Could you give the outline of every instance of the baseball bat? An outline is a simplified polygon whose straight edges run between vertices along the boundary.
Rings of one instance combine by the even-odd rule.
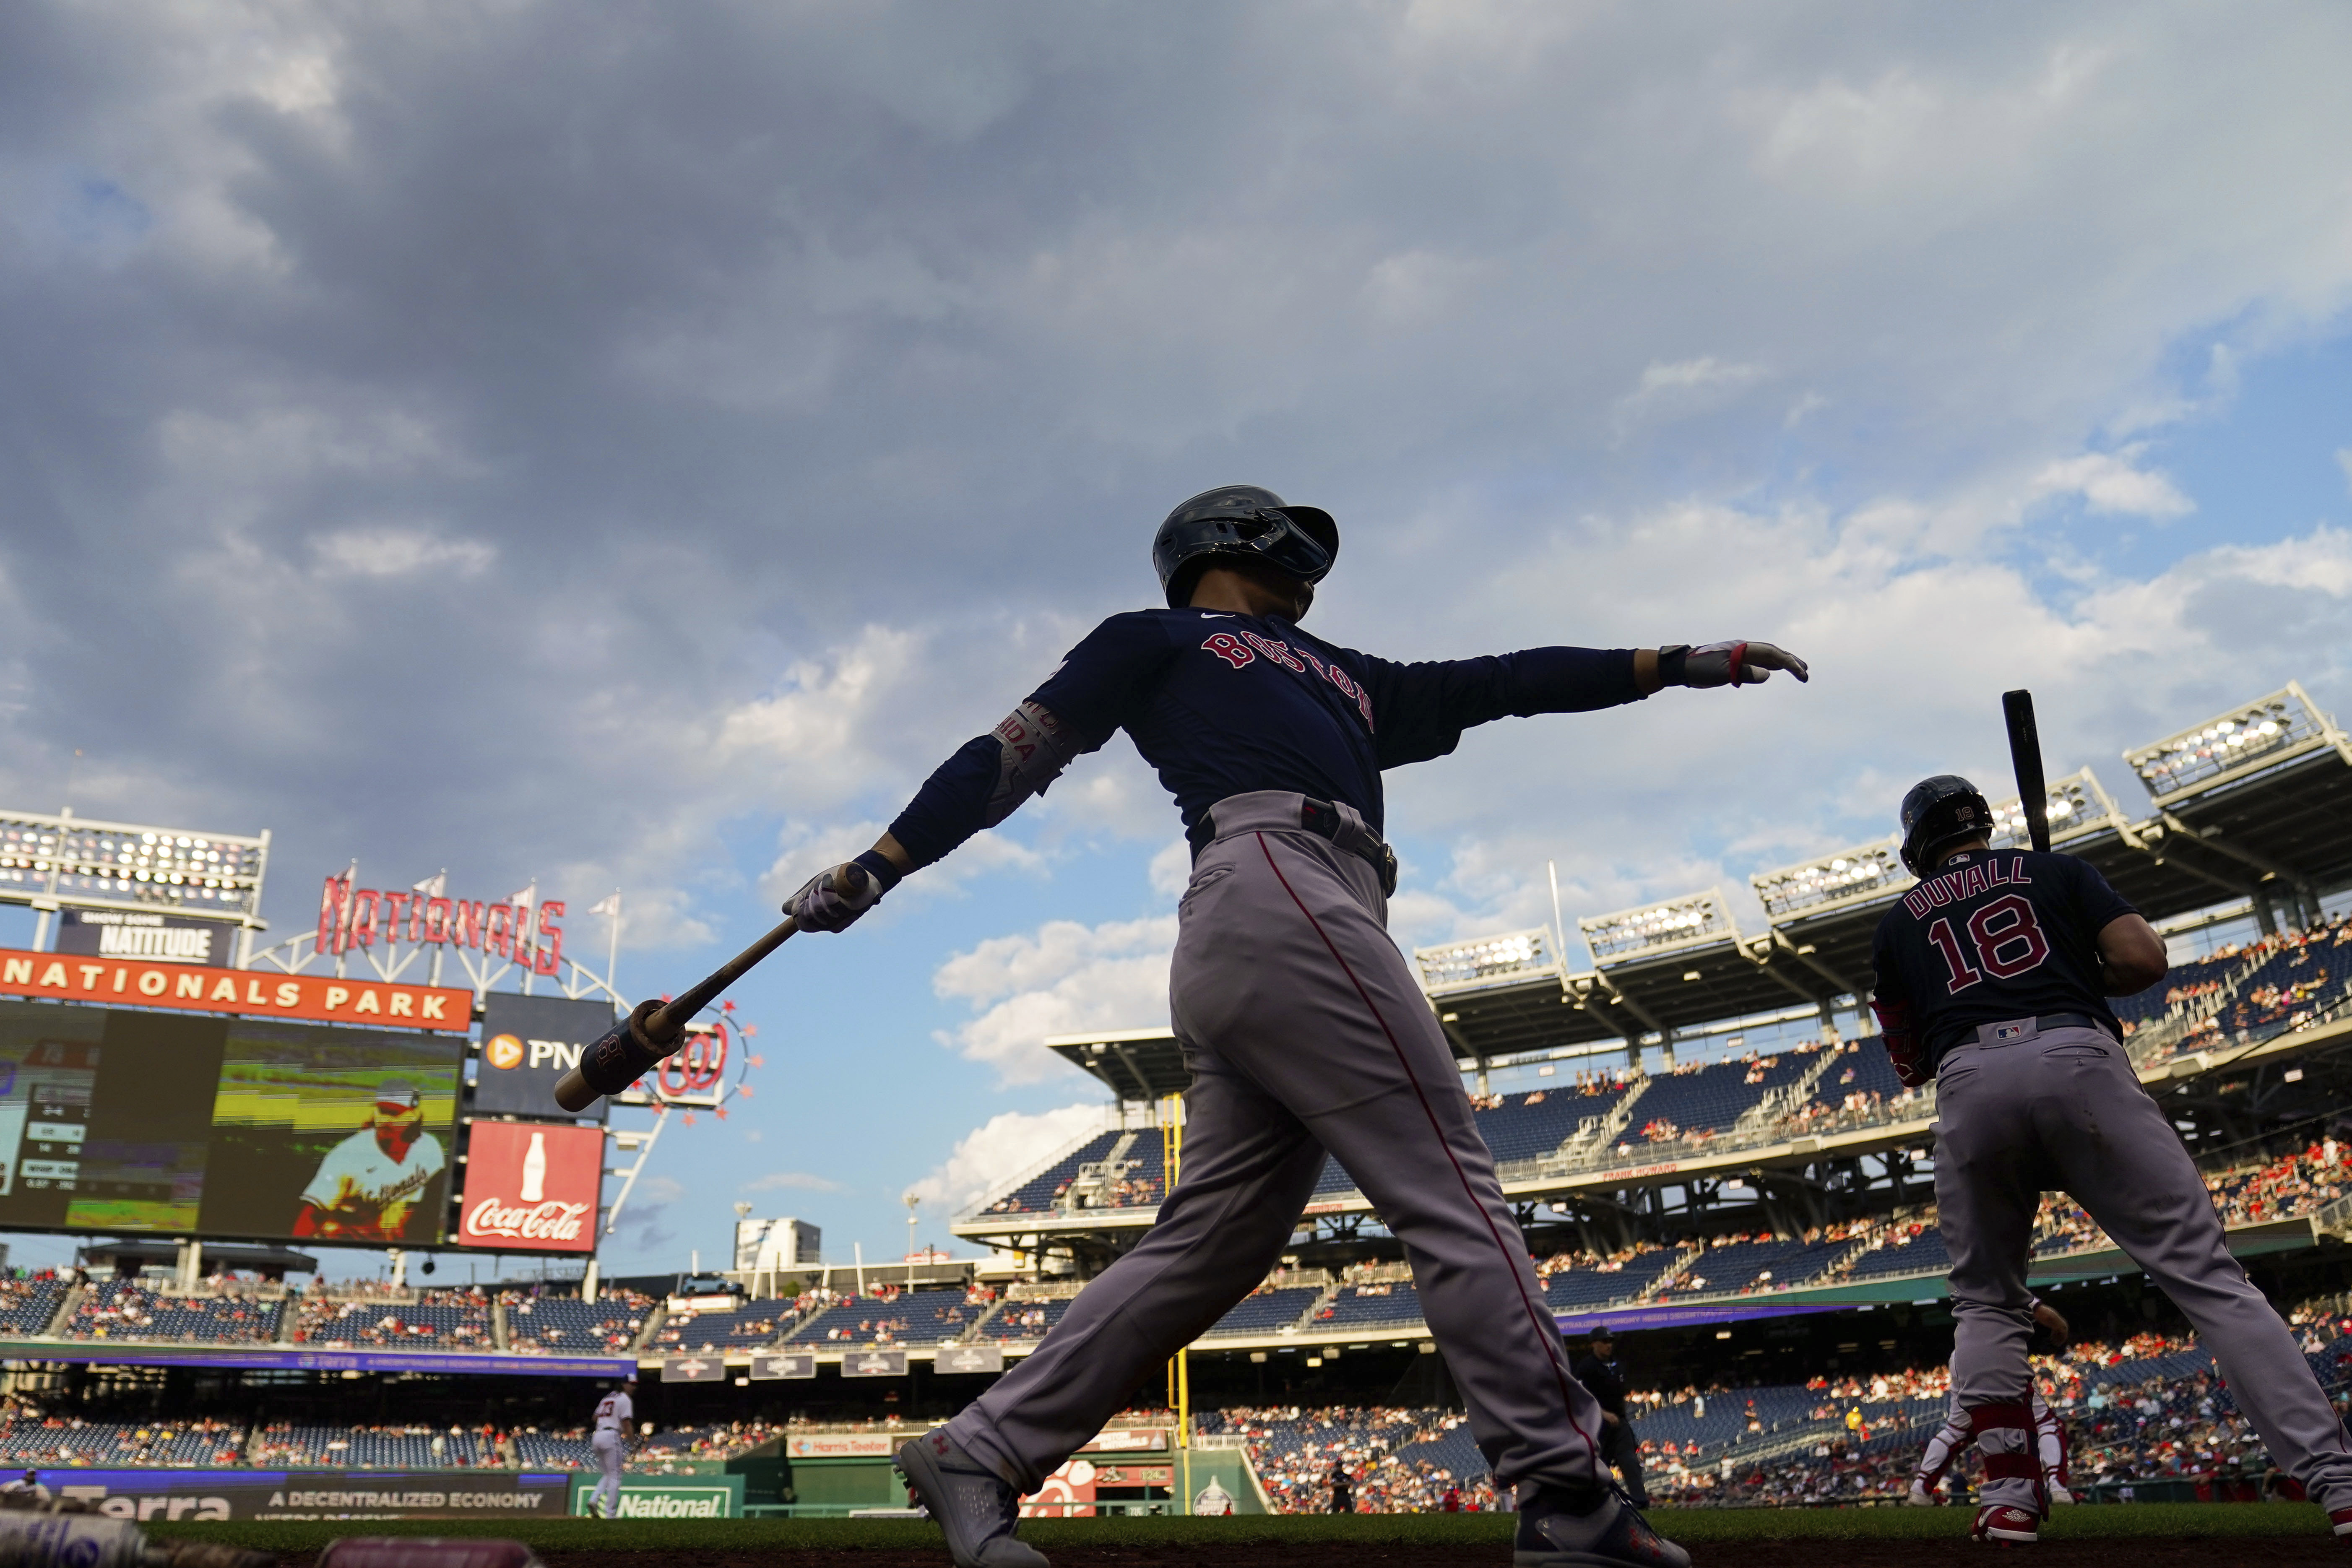
[[[667,1003],[650,999],[640,1003],[623,1021],[584,1048],[578,1066],[564,1074],[554,1089],[554,1099],[564,1110],[577,1114],[601,1097],[622,1091],[681,1047],[685,1025],[733,983],[796,933],[796,921],[789,917],[691,988]],[[835,875],[835,890],[847,897],[865,877],[863,869],[845,864]]]
[[[2052,846],[2047,812],[2047,788],[2032,696],[2028,689],[2005,691],[2002,701],[2014,773],[2033,849],[2047,853]]]

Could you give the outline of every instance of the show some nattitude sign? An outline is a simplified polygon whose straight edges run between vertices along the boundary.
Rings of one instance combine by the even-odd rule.
[[[70,954],[0,950],[0,995],[328,1022],[375,1025],[394,1028],[461,1033],[470,1028],[472,995],[469,990],[382,983],[359,979],[202,967],[166,962],[130,962]]]

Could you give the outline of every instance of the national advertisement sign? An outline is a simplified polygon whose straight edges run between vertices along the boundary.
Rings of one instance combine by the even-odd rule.
[[[751,1359],[749,1375],[753,1381],[812,1379],[816,1375],[816,1359],[814,1352],[803,1352],[754,1353]]]
[[[37,1479],[57,1496],[86,1502],[99,1514],[139,1521],[256,1520],[498,1520],[559,1516],[566,1511],[573,1477],[562,1473],[435,1470],[426,1472],[95,1469],[42,1468]]]
[[[740,1475],[667,1479],[624,1477],[614,1517],[621,1519],[665,1520],[742,1518],[746,1477]],[[570,1511],[583,1516],[593,1513],[593,1498],[601,1478],[584,1474],[574,1477]]]
[[[605,1133],[594,1126],[477,1121],[470,1123],[466,1179],[455,1239],[459,1246],[504,1252],[589,1253],[594,1249]]]
[[[553,1100],[554,1087],[566,1072],[577,1067],[584,1047],[613,1028],[615,1016],[610,1005],[604,1001],[493,992],[486,997],[475,1104],[477,1112],[572,1120]],[[600,1097],[591,1115],[602,1121],[609,1101]]]
[[[845,1377],[900,1377],[908,1375],[908,1354],[905,1350],[887,1350],[853,1351],[845,1354],[841,1374]]]

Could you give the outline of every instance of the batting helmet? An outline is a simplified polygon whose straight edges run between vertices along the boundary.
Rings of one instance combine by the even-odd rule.
[[[1329,514],[1317,508],[1288,505],[1268,489],[1236,484],[1202,492],[1180,504],[1160,526],[1152,545],[1153,562],[1171,608],[1186,605],[1200,572],[1214,558],[1257,561],[1310,584],[1319,583],[1331,568],[1339,549],[1339,529]]]
[[[1994,821],[1988,803],[1973,784],[1962,776],[1947,774],[1929,777],[1914,785],[1905,795],[1899,813],[1904,835],[1901,854],[1904,863],[1916,877],[1927,878],[1934,867],[1937,851],[1948,844],[1990,834]]]

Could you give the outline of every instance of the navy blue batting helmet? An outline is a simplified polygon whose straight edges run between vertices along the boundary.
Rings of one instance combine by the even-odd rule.
[[[1904,836],[1901,851],[1903,862],[1916,877],[1927,878],[1935,865],[1937,852],[1946,846],[1969,838],[1990,836],[1994,821],[1988,803],[1973,784],[1962,776],[1947,774],[1929,777],[1914,785],[1905,795],[1899,813]]]
[[[1310,584],[1319,583],[1330,571],[1339,546],[1336,521],[1321,509],[1289,505],[1268,489],[1236,484],[1202,492],[1180,504],[1160,526],[1152,545],[1153,562],[1171,608],[1185,605],[1201,572],[1215,558],[1261,563]]]

